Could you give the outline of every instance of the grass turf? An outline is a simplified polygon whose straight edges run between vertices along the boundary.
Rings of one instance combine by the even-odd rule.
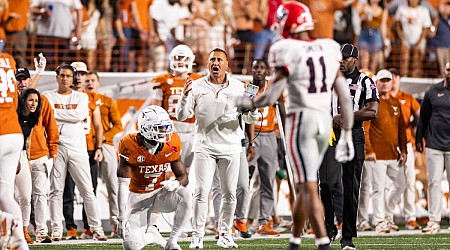
[[[427,235],[421,234],[419,235],[378,236],[365,236],[354,239],[355,244],[359,250],[371,249],[375,249],[379,250],[383,249],[410,250],[420,249],[441,250],[450,250],[450,234],[445,234]],[[239,245],[239,249],[262,249],[260,250],[272,249],[281,250],[286,249],[289,240],[285,238],[264,238],[262,239],[255,239],[245,240],[239,239],[235,241]],[[91,249],[106,249],[110,250],[117,249],[123,249],[121,244],[88,244],[66,245],[58,245],[54,244],[42,245],[31,245],[29,249]],[[315,249],[313,238],[304,238],[300,249],[312,249],[311,250]],[[204,249],[222,249],[216,246],[216,241],[204,241]],[[184,249],[189,249],[189,242],[180,242],[180,246]],[[161,249],[159,246],[150,245],[143,248],[148,250],[155,249]],[[334,249],[340,249],[338,242],[334,242],[331,247]]]

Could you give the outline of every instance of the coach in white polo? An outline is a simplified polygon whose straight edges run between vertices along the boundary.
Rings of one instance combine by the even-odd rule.
[[[60,140],[58,148],[58,156],[55,161],[54,166],[50,174],[50,215],[52,231],[52,240],[57,241],[62,240],[63,230],[63,226],[62,222],[63,218],[63,192],[67,173],[69,171],[83,199],[90,229],[94,233],[94,237],[99,240],[107,240],[104,234],[99,216],[97,199],[93,191],[84,128],[82,122],[89,115],[88,100],[88,96],[84,93],[78,92],[71,89],[74,79],[75,69],[71,66],[67,64],[62,64],[56,70],[56,78],[58,85],[57,89],[43,92],[52,106],[60,135]]]

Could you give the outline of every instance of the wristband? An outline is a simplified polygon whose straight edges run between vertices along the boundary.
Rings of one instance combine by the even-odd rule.
[[[101,150],[102,152],[102,147],[96,147],[96,150]]]

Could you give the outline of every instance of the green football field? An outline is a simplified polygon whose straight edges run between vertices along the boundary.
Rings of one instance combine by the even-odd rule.
[[[364,236],[356,238],[354,242],[358,249],[395,249],[420,250],[424,249],[437,250],[450,250],[450,232],[444,229],[445,233],[432,235],[417,234],[411,235],[370,236]],[[62,241],[58,244],[32,245],[29,249],[106,249],[110,250],[117,249],[122,249],[121,243],[116,240],[114,244],[113,242],[105,244],[88,242],[77,240],[75,241]],[[248,240],[238,239],[235,241],[239,245],[239,249],[286,249],[288,241],[286,237],[247,239]],[[304,238],[302,244],[301,249],[315,249],[313,238]],[[216,241],[205,241],[204,249],[223,249],[216,246]],[[189,242],[185,241],[179,243],[183,249],[189,249]],[[143,249],[161,249],[159,246],[149,245]],[[340,249],[338,242],[332,244],[332,249]]]

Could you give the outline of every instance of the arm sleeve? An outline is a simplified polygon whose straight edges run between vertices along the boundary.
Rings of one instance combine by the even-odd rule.
[[[424,97],[421,108],[420,112],[420,116],[416,134],[416,142],[422,142],[422,139],[426,136],[426,132],[428,128],[429,122],[431,116],[432,110],[432,108],[430,100],[430,89],[428,89],[425,94]]]
[[[122,131],[123,131],[123,127],[122,125],[121,118],[117,105],[114,100],[111,99],[111,104],[109,112],[109,119],[112,124],[112,127],[107,131],[104,134],[105,139],[108,141],[108,138],[110,138],[112,144],[112,138],[117,134]]]
[[[180,99],[176,107],[176,117],[179,121],[183,121],[185,120],[194,113],[193,110],[193,98],[192,89],[190,94],[189,92],[187,96],[182,94]]]
[[[47,101],[43,101],[48,104],[44,104],[45,106],[42,110],[41,117],[42,115],[42,122],[45,129],[47,141],[47,148],[48,146],[50,156],[58,155],[57,154],[59,139],[59,133],[56,121],[54,117],[53,111],[50,106],[50,105]]]
[[[362,124],[364,124],[364,129],[365,133],[364,134],[366,135],[365,140],[366,140],[365,144],[365,148],[366,154],[375,152],[371,144],[370,137],[370,133],[371,121],[369,120],[370,121],[366,121]]]
[[[400,151],[407,154],[407,145],[406,130],[404,122],[403,117],[401,106],[401,105],[402,104],[398,103],[400,110],[400,114],[398,123],[398,139]]]
[[[88,100],[88,96],[85,94],[81,95],[80,94],[80,98],[75,109],[68,110],[64,109],[55,109],[54,111],[55,119],[63,122],[72,123],[77,123],[82,121],[88,117],[89,113]]]

